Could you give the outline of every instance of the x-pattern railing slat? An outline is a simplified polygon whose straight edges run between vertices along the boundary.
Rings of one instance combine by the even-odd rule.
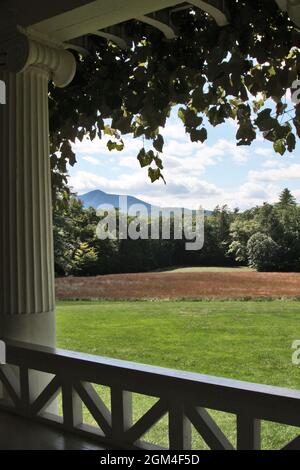
[[[281,450],[300,450],[300,435],[293,439],[283,447],[282,448]]]
[[[60,379],[56,376],[55,376],[39,395],[33,403],[30,408],[30,414],[34,416],[43,411],[57,396],[59,392],[60,386],[61,388],[61,383]]]
[[[106,437],[111,437],[112,432],[111,425],[111,414],[110,412],[101,399],[92,385],[88,383],[74,382],[74,387],[82,401],[86,406],[89,411]]]
[[[234,448],[230,441],[227,438],[207,411],[204,408],[189,406],[186,409],[187,416],[199,434],[203,439],[210,449],[215,450],[233,450]]]
[[[153,405],[132,427],[125,432],[124,437],[125,441],[133,445],[157,423],[168,411],[167,401],[161,399]]]
[[[206,408],[227,412],[236,415],[236,423],[237,449],[259,449],[261,435],[260,420],[272,421],[293,426],[300,426],[298,411],[300,407],[300,393],[295,391],[175,371],[64,351],[56,350],[20,343],[7,346],[7,358],[10,365],[0,366],[0,380],[13,404],[8,405],[6,400],[0,401],[0,407],[11,410],[29,418],[40,420],[51,425],[60,426],[67,431],[87,435],[113,446],[124,448],[149,448],[151,444],[141,440],[166,414],[168,418],[169,449],[188,450],[192,447],[192,425],[210,449],[234,449],[233,445],[222,431]],[[133,393],[158,399],[148,410],[133,424]],[[36,399],[31,400],[30,385],[31,371],[49,374],[49,382]],[[48,412],[48,408],[62,390],[62,405],[63,419]],[[111,400],[111,412],[105,405],[97,388],[98,384],[110,388]],[[98,427],[87,426],[83,422],[83,404],[86,406]],[[283,450],[300,449],[300,434],[284,446]]]
[[[2,383],[9,396],[13,402],[18,409],[21,405],[18,389],[18,384],[17,379],[14,373],[10,368],[6,366],[2,366],[1,368],[0,366],[0,380]]]

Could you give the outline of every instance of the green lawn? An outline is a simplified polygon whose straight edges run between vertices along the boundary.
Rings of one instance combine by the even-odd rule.
[[[177,302],[165,301],[149,302],[145,301],[129,302],[105,301],[101,302],[59,302],[58,307],[58,347],[144,363],[255,382],[300,389],[300,370],[291,363],[291,345],[294,339],[300,339],[300,301],[243,301]],[[284,443],[295,435],[296,429],[263,423],[263,444],[265,448],[272,448]],[[235,438],[235,425],[234,418],[224,414],[213,412],[216,418],[234,444]],[[151,433],[149,437],[153,442],[166,444],[166,418]],[[135,420],[149,407],[150,401],[143,397],[135,396]],[[109,404],[109,395],[107,390],[101,389],[105,401]],[[204,445],[195,437],[194,444],[197,449]],[[86,421],[90,419],[86,413]]]
[[[246,266],[232,267],[215,267],[209,266],[211,267],[199,266],[194,266],[192,267],[175,267],[156,270],[155,272],[162,272],[183,273],[187,273],[208,272],[255,272],[255,270],[251,268]]]

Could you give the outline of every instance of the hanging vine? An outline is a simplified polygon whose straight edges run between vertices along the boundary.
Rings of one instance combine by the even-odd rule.
[[[53,173],[53,187],[67,191],[66,184],[67,164],[73,165],[77,162],[71,144],[88,136],[91,140],[109,135],[108,149],[122,151],[124,147],[122,136],[130,134],[135,138],[143,138],[151,143],[153,148],[147,151],[144,146],[138,153],[137,157],[142,167],[147,167],[151,182],[163,178],[163,156],[164,140],[159,130],[164,127],[173,107],[179,105],[178,115],[192,142],[204,142],[208,136],[207,123],[216,126],[230,119],[237,120],[238,126],[236,136],[237,145],[250,145],[260,133],[273,144],[275,151],[282,155],[295,149],[296,137],[300,135],[300,105],[287,106],[286,94],[300,74],[300,33],[285,13],[280,10],[274,0],[262,0],[242,1],[229,1],[230,15],[230,25],[220,28],[208,15],[197,9],[175,14],[173,19],[177,32],[177,38],[167,41],[161,33],[149,26],[132,21],[125,25],[127,34],[131,39],[133,47],[123,50],[97,37],[91,37],[90,55],[86,57],[77,57],[77,74],[72,84],[65,89],[50,88],[50,111],[51,163]]]

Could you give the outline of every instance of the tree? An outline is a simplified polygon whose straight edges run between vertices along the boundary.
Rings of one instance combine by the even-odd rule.
[[[74,257],[74,262],[73,273],[76,275],[88,276],[92,276],[97,274],[97,264],[98,259],[96,251],[93,247],[91,247],[88,243],[84,242],[85,243],[80,243],[80,245],[75,252]]]
[[[276,241],[281,247],[277,262],[280,271],[300,271],[300,206],[293,204],[281,206],[280,205],[275,207],[274,216],[276,218],[278,225],[278,229],[275,235],[276,237]]]
[[[292,195],[291,191],[287,188],[286,188],[280,193],[279,200],[279,204],[281,207],[285,207],[290,205],[294,205],[296,204],[296,200],[294,196]]]
[[[228,250],[231,255],[233,255],[236,261],[241,264],[246,265],[248,264],[248,249],[247,247],[248,241],[254,234],[258,232],[259,228],[259,224],[254,220],[249,220],[241,216],[237,218],[230,226],[230,240],[231,242]]]
[[[217,26],[213,19],[199,9],[192,9],[173,13],[172,20],[178,33],[175,40],[166,40],[161,33],[149,26],[132,21],[125,24],[126,33],[131,38],[132,46],[130,50],[121,50],[113,44],[91,35],[88,57],[77,56],[78,71],[73,83],[65,89],[50,88],[50,113],[51,159],[54,187],[63,188],[66,183],[67,163],[73,165],[77,162],[70,143],[87,135],[92,141],[97,135],[101,138],[105,134],[109,136],[108,148],[122,151],[124,146],[122,136],[129,133],[135,138],[152,142],[154,148],[142,145],[138,157],[141,166],[147,168],[151,182],[163,177],[163,160],[162,156],[164,141],[160,131],[165,125],[173,106],[179,105],[179,116],[192,142],[204,142],[208,135],[207,123],[216,126],[232,118],[237,121],[236,145],[250,145],[260,133],[273,144],[275,151],[282,155],[295,149],[296,137],[300,135],[300,106],[296,103],[292,120],[285,99],[286,92],[300,75],[300,34],[297,28],[279,8],[275,0],[233,0],[228,3],[231,24],[221,28]]]
[[[250,266],[254,267],[258,271],[273,271],[276,267],[276,261],[279,248],[277,244],[272,238],[268,236],[263,233],[257,233],[251,236],[247,244],[247,249],[249,261]]]
[[[234,216],[229,209],[227,205],[223,205],[222,207],[218,206],[214,209],[211,220],[216,238],[216,243],[219,249],[219,253],[218,260],[216,263],[218,265],[222,265],[231,264],[233,261],[231,254],[229,251],[230,237],[229,238],[230,230],[230,226],[233,220],[234,220]]]
[[[69,197],[66,193],[63,204],[59,198],[57,201],[54,208],[53,220],[54,228],[53,227],[54,245],[55,273],[60,276],[69,274],[72,272],[74,265],[74,253],[78,247],[79,229],[79,219],[82,215],[83,208],[77,199]]]
[[[230,230],[231,243],[229,249],[235,256],[235,260],[244,264],[248,263],[256,267],[260,270],[295,271],[300,271],[300,207],[297,205],[293,196],[288,189],[281,192],[279,203],[273,205],[265,203],[260,207],[257,207],[237,216],[231,225]],[[274,258],[270,258],[271,247],[276,255]]]
[[[55,269],[56,275],[68,275],[73,273],[76,265],[75,256],[79,249],[82,243],[86,243],[90,246],[94,247],[94,243],[96,240],[96,228],[97,222],[96,211],[92,208],[85,210],[81,201],[73,195],[65,197],[64,202],[56,203],[54,209],[53,222],[54,220],[54,233]]]

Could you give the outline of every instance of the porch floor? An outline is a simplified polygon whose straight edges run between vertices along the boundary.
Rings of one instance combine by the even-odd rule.
[[[12,414],[0,411],[0,450],[106,450],[104,447],[94,442],[89,441],[77,436],[54,429],[43,424],[36,423],[21,417],[16,416]]]

